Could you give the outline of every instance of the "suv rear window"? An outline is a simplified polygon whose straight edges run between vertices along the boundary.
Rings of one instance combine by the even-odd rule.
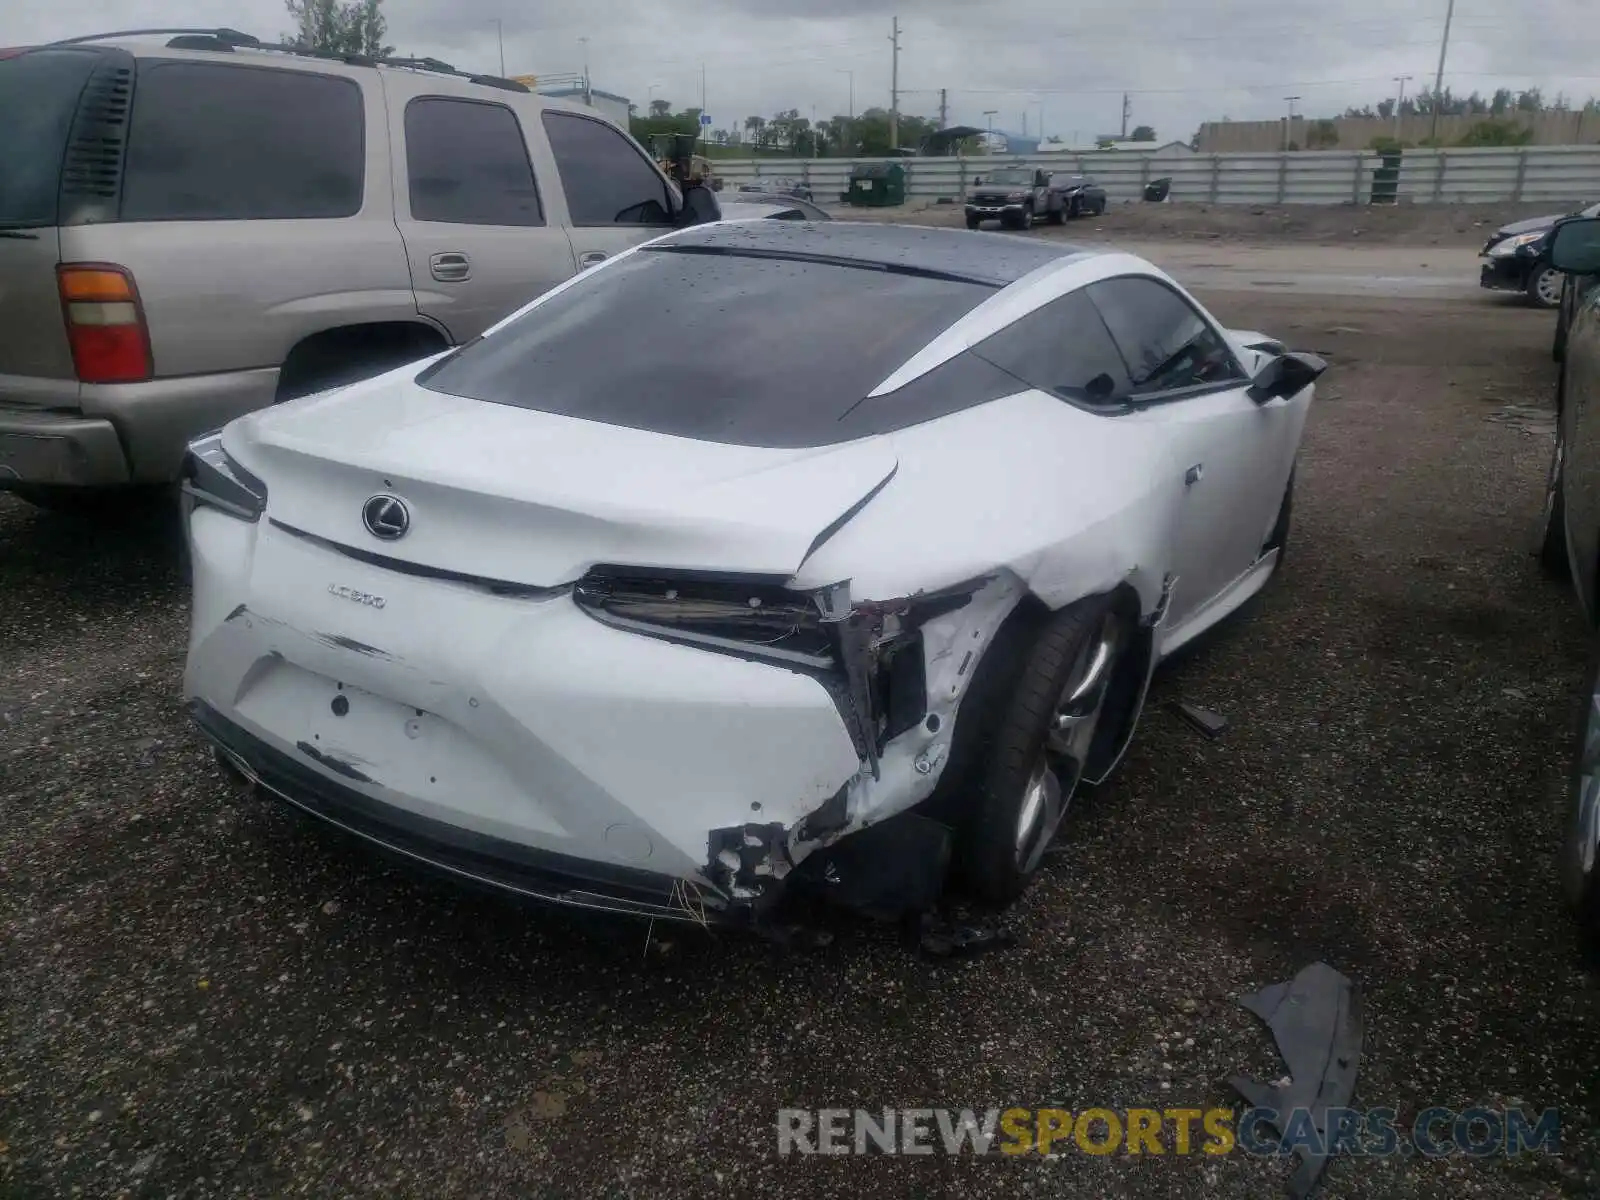
[[[364,178],[363,104],[359,86],[352,80],[308,72],[178,61],[146,61],[140,65],[134,96],[120,219],[127,221],[339,218],[354,215],[361,208]]]
[[[0,228],[56,225],[61,168],[80,94],[99,57],[93,50],[45,49],[0,59]]]
[[[825,445],[852,437],[840,420],[909,357],[994,292],[986,286],[910,273],[799,259],[691,252],[664,247],[639,251],[598,271],[489,336],[469,344],[418,377],[418,383],[447,394],[700,440],[756,446],[793,447]]]

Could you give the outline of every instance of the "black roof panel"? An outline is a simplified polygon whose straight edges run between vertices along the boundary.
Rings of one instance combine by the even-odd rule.
[[[1048,239],[1023,238],[1010,235],[861,221],[795,222],[766,221],[717,223],[691,227],[658,244],[664,249],[680,246],[738,254],[766,255],[875,264],[939,273],[1001,288],[1041,267],[1064,258],[1094,253],[1085,247]]]

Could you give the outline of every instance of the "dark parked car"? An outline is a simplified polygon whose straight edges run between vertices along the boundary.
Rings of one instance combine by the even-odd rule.
[[[786,177],[774,177],[770,178],[759,178],[753,182],[740,185],[739,191],[746,193],[758,193],[766,195],[781,195],[809,201],[814,199],[812,189],[802,181]]]
[[[1067,220],[1083,215],[1102,215],[1106,209],[1107,199],[1104,189],[1090,177],[1082,175],[1052,175],[1050,179],[1050,190],[1060,196],[1060,210]]]
[[[1558,363],[1563,361],[1568,335],[1576,310],[1585,297],[1600,284],[1600,274],[1572,274],[1563,272],[1563,283],[1553,342],[1553,357]],[[1582,211],[1579,216],[1600,217],[1600,203]]]
[[[1480,253],[1483,259],[1480,274],[1480,285],[1486,289],[1522,292],[1533,304],[1554,309],[1562,304],[1563,275],[1551,265],[1549,256],[1550,234],[1556,224],[1569,215],[1595,215],[1600,212],[1600,204],[1574,213],[1534,218],[1505,225],[1491,234]]]
[[[1571,579],[1590,627],[1600,627],[1600,288],[1591,286],[1576,300],[1557,392],[1558,426],[1548,478],[1541,562],[1550,573]],[[1569,811],[1560,867],[1567,900],[1579,918],[1589,947],[1600,952],[1600,775],[1600,650],[1597,646],[1585,695],[1584,712],[1569,785]],[[1574,277],[1600,277],[1600,220],[1599,216],[1562,221],[1551,234],[1548,256],[1554,268]]]

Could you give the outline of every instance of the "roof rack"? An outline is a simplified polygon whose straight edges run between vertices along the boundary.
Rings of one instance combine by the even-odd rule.
[[[462,71],[443,61],[429,57],[379,57],[317,50],[286,44],[266,43],[251,35],[230,28],[156,27],[105,32],[60,40],[49,44],[61,46],[132,37],[170,36],[167,46],[171,48],[231,52],[240,48],[282,53],[358,66],[379,66],[420,71],[460,78],[472,83],[502,90],[529,93],[532,89],[520,81]]]

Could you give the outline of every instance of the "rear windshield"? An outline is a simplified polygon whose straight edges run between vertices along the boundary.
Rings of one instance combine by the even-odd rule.
[[[844,439],[840,418],[917,351],[992,293],[986,286],[942,278],[795,259],[689,252],[664,248],[643,250],[601,270],[488,337],[469,344],[419,377],[424,387],[459,396],[706,441],[774,447],[817,446]]]
[[[80,94],[99,57],[93,50],[46,49],[0,59],[0,228],[56,225],[61,170],[65,151]]]

